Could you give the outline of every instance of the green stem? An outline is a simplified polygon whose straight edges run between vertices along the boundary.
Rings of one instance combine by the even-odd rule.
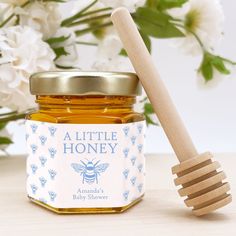
[[[17,14],[13,13],[8,17],[0,24],[0,28],[4,27],[9,21],[13,19],[16,15]],[[31,2],[29,1],[28,1],[22,5],[21,4],[21,8],[23,8],[29,4]]]
[[[62,21],[61,26],[66,26],[72,23],[73,23],[73,21],[77,19],[86,11],[96,4],[98,0],[94,0],[93,2],[84,8],[79,11],[79,12],[72,16]]]
[[[4,123],[6,122],[13,121],[21,119],[24,119],[26,115],[34,110],[35,109],[30,109],[28,110],[27,110],[23,112],[13,114],[7,115],[0,117],[0,123]]]
[[[232,60],[225,58],[219,56],[221,60],[222,59],[224,61],[229,63],[233,65],[236,65],[236,62],[233,62]]]
[[[13,112],[1,113],[0,112],[0,117],[12,115],[17,114],[17,112],[15,111],[11,111]]]
[[[98,44],[97,43],[85,42],[81,41],[77,41],[76,44],[78,44],[90,46],[98,46]]]
[[[87,13],[82,14],[80,18],[83,18],[87,16],[99,13],[106,11],[110,10],[109,11],[113,8],[107,7],[109,8],[102,8],[97,10],[91,11],[85,12]]]
[[[79,26],[77,25],[85,24],[98,20],[108,18],[110,17],[110,12],[109,14],[105,14],[98,16],[90,18],[86,18],[86,19],[71,23],[71,24],[66,27],[68,27]]]
[[[203,52],[207,51],[206,50],[204,45],[198,35],[194,32],[188,28],[183,25],[178,23],[174,23],[174,25],[183,29],[184,29],[193,35],[199,44]]]
[[[24,119],[26,115],[25,113],[23,114],[22,112],[21,114],[17,114],[12,116],[8,116],[6,117],[0,118],[0,123],[3,122],[3,123],[11,121],[15,121],[20,119]]]
[[[112,22],[108,22],[103,24],[92,26],[94,27],[91,27],[80,30],[75,31],[75,33],[78,37],[79,36],[86,34],[90,32],[92,32],[99,29],[111,26],[112,24]]]

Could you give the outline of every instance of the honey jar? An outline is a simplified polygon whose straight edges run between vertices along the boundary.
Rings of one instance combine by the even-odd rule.
[[[141,200],[144,194],[145,182],[144,136],[145,128],[145,120],[143,115],[134,111],[135,98],[141,94],[141,87],[138,77],[134,73],[95,72],[59,71],[57,72],[43,72],[32,75],[30,79],[30,92],[36,96],[37,110],[26,117],[26,136],[28,153],[27,164],[27,193],[30,200],[37,204],[57,213],[65,214],[78,213],[102,213],[123,212]]]

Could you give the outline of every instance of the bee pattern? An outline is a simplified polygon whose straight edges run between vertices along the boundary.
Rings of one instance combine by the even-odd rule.
[[[129,192],[130,191],[125,191],[123,194],[124,200],[127,201],[128,200]]]
[[[44,177],[40,177],[39,180],[40,182],[42,187],[45,187],[45,185],[47,181]]]
[[[33,164],[31,165],[32,173],[35,174],[38,168],[37,165]]]
[[[42,145],[44,145],[46,143],[47,139],[48,138],[42,135],[40,136],[39,137],[41,144]]]
[[[36,133],[36,131],[38,127],[36,124],[32,124],[31,127],[33,133]]]
[[[130,180],[131,184],[134,186],[136,182],[136,178],[137,179],[134,175]]]
[[[138,168],[139,172],[141,173],[143,168],[143,164],[139,164],[137,168]]]
[[[30,146],[33,154],[35,154],[38,148],[37,145],[33,144]]]
[[[123,174],[126,180],[128,177],[129,173],[129,169],[125,169],[123,172]]]
[[[130,159],[132,164],[134,166],[137,158],[134,156]]]
[[[54,135],[57,129],[55,127],[51,126],[48,128],[48,129],[50,133],[51,136],[55,136]]]
[[[140,135],[143,129],[143,125],[141,124],[140,123],[137,127],[139,133]]]
[[[54,201],[57,195],[55,192],[51,191],[48,192],[48,193],[50,197],[50,200],[53,201]]]
[[[125,148],[123,151],[125,158],[127,158],[129,153],[129,148]]]
[[[139,192],[141,193],[143,188],[143,184],[142,183],[137,186]]]
[[[137,136],[132,136],[131,139],[132,145],[135,145],[136,137]]]
[[[104,163],[100,164],[99,165],[100,161],[98,161],[95,163],[92,162],[94,161],[87,161],[87,163],[81,160],[82,165],[77,163],[72,163],[71,165],[74,170],[84,177],[83,178],[82,182],[84,185],[84,181],[85,182],[89,184],[93,184],[96,180],[96,184],[98,184],[98,175],[99,177],[101,173],[105,172],[109,165],[108,163]]]
[[[48,150],[51,158],[54,158],[57,152],[55,148],[49,148]]]
[[[123,128],[123,129],[125,136],[128,136],[129,131],[129,127],[127,126]]]
[[[28,140],[29,136],[29,134],[27,132],[25,136],[26,142]]]
[[[57,173],[55,170],[50,169],[49,171],[48,169],[48,172],[50,176],[51,180],[54,180]]]
[[[45,156],[41,156],[39,157],[42,168],[43,166],[44,168],[46,161],[47,163],[47,158],[43,157]]]
[[[31,187],[32,193],[35,194],[36,194],[36,192],[38,188],[36,185],[32,184]]]
[[[139,143],[138,148],[139,153],[141,153],[143,148],[143,146],[144,145],[140,144]]]

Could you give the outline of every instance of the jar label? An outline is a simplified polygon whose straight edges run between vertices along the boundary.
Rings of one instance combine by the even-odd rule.
[[[120,207],[128,205],[144,194],[145,160],[143,152],[145,121],[123,124],[58,124],[36,121],[26,120],[26,132],[27,146],[29,155],[27,161],[27,191],[29,196],[44,203],[56,208],[93,208]]]

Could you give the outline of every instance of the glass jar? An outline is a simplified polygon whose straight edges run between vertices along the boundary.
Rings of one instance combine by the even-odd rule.
[[[35,74],[30,78],[30,89],[32,94],[37,96],[38,110],[26,116],[26,135],[28,151],[27,168],[27,187],[28,197],[34,202],[57,213],[101,213],[122,212],[140,201],[144,194],[145,163],[143,150],[145,123],[143,115],[134,111],[134,106],[137,96],[141,94],[141,85],[136,75],[132,73],[88,72],[80,72],[72,71],[68,72],[43,72]]]

